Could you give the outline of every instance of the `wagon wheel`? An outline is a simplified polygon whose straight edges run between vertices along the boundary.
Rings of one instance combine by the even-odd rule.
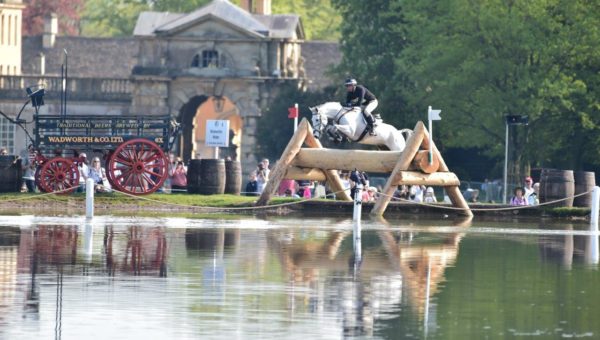
[[[71,161],[62,157],[58,157],[49,160],[42,165],[36,172],[35,178],[38,183],[38,185],[43,192],[47,192],[64,191],[61,193],[72,193],[79,185],[79,171],[76,165]]]
[[[40,189],[41,192],[45,192],[41,185],[40,184],[40,170],[42,170],[42,166],[39,166],[35,168],[35,185],[37,185],[38,189]]]
[[[121,144],[109,158],[107,168],[108,178],[111,183],[117,190],[132,194],[148,194],[154,192],[161,187],[168,175],[167,161],[163,152],[159,146],[155,143],[145,139],[134,139]]]

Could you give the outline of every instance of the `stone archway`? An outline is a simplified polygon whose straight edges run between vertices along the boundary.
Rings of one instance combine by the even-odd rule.
[[[182,133],[179,150],[185,161],[191,159],[210,158],[214,158],[214,148],[205,146],[206,120],[229,120],[230,128],[230,148],[220,148],[219,158],[225,158],[229,157],[233,160],[240,160],[242,155],[241,149],[242,141],[242,133],[243,121],[240,115],[238,107],[230,100],[224,96],[194,96],[182,107],[179,120],[182,125]]]
[[[204,95],[196,96],[189,99],[189,101],[182,106],[179,114],[178,121],[182,126],[181,134],[177,148],[179,154],[186,163],[192,158],[193,142],[194,119],[196,115],[198,108],[210,98]]]

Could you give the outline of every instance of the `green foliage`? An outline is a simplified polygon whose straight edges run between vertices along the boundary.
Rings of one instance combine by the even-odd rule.
[[[137,1],[133,0],[126,1],[104,0],[87,0],[85,8],[82,17],[82,35],[89,36],[111,37],[124,36],[129,36],[132,34],[137,18],[142,11],[150,10],[149,6],[146,2],[141,0]]]
[[[310,122],[312,115],[308,107],[317,105],[327,101],[332,101],[335,96],[335,88],[327,88],[319,92],[305,92],[298,90],[295,85],[290,84],[280,88],[276,97],[267,110],[263,111],[257,130],[257,153],[262,157],[266,157],[272,159],[278,159],[289,141],[293,134],[293,120],[287,117],[289,107],[293,107],[295,102],[299,104],[299,123],[304,117]]]
[[[275,14],[296,14],[301,17],[307,40],[322,40],[333,41],[339,39],[340,35],[339,27],[341,22],[341,16],[332,5],[332,0],[274,0],[272,3],[272,12]]]
[[[429,105],[442,110],[442,121],[436,124],[436,137],[443,145],[462,148],[482,148],[499,161],[503,160],[505,126],[503,117],[508,114],[529,115],[529,127],[514,127],[511,131],[514,154],[512,159],[537,166],[551,166],[578,169],[585,163],[600,165],[600,133],[599,74],[600,56],[600,2],[587,0],[479,1],[459,0],[443,1],[429,0],[375,1],[373,7],[382,9],[362,19],[361,24],[356,26],[363,4],[356,0],[334,0],[335,5],[343,11],[342,45],[345,55],[338,74],[353,73],[379,96],[381,111],[395,123],[402,122],[396,112],[410,112],[409,118],[426,119],[425,113]]]
[[[193,11],[206,4],[210,2],[210,0],[147,0],[150,6],[153,11],[167,11],[174,12],[185,13]]]
[[[82,33],[89,36],[130,36],[132,32],[139,14],[143,11],[166,11],[178,13],[189,13],[210,2],[212,0],[86,0],[86,5],[83,12]],[[272,2],[272,13],[277,14],[297,14],[301,16],[307,39],[324,40],[336,40],[339,36],[339,25],[341,21],[341,17],[332,6],[330,0],[302,0],[296,1],[282,0]],[[231,0],[234,4],[239,5],[241,1]]]
[[[414,117],[410,117],[404,110],[405,104],[403,99],[398,95],[395,85],[397,81],[404,82],[394,77],[398,72],[394,60],[402,51],[406,43],[406,29],[404,23],[404,16],[401,4],[397,1],[375,0],[369,2],[368,7],[375,10],[368,11],[364,1],[356,0],[332,0],[333,3],[343,16],[341,27],[342,38],[340,42],[343,53],[342,61],[336,70],[340,78],[347,76],[355,77],[364,85],[376,95],[380,103],[378,110],[383,113],[383,118],[394,125],[413,128],[414,124]]]
[[[556,217],[586,217],[590,216],[591,208],[565,207],[546,207],[544,209],[545,213],[551,216]]]

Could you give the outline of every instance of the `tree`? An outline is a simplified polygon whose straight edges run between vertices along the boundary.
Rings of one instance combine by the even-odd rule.
[[[298,0],[294,1],[286,0],[275,0],[272,4],[272,12],[275,14],[296,14],[301,17],[307,40],[321,40],[334,41],[340,38],[340,27],[342,16],[332,5],[332,0]]]
[[[185,13],[190,12],[210,2],[212,0],[147,0],[150,7],[153,11],[169,11],[174,12]]]
[[[117,36],[131,36],[138,17],[141,12],[145,10],[150,10],[149,4],[144,0],[135,1],[135,0],[124,1],[106,0],[87,0],[82,19],[82,34],[88,36],[116,37]]]
[[[44,18],[53,13],[58,14],[59,34],[72,35],[79,35],[80,13],[83,7],[83,0],[26,0],[25,3],[26,6],[23,12],[23,22],[22,26],[24,35],[39,35],[43,33],[44,29]]]
[[[268,109],[263,112],[260,122],[257,128],[257,145],[258,153],[263,157],[274,159],[278,159],[285,148],[294,132],[292,119],[287,117],[289,107],[293,107],[294,103],[298,103],[300,112],[299,121],[304,117],[310,121],[312,114],[308,107],[331,100],[335,92],[335,88],[326,88],[321,91],[311,92],[298,90],[297,85],[291,84],[280,88],[276,98],[272,102]]]
[[[139,14],[143,11],[166,11],[178,13],[189,13],[210,2],[212,0],[87,0],[83,16],[83,34],[91,36],[128,36],[132,34]],[[297,1],[285,0],[273,1],[272,12],[276,14],[287,14],[294,13],[300,15],[303,23],[307,39],[326,40],[336,40],[339,36],[339,24],[342,18],[331,5],[330,0],[301,0]],[[240,5],[240,0],[231,0],[233,4]]]
[[[406,117],[424,119],[428,104],[444,111],[436,133],[439,145],[463,148],[478,148],[502,162],[504,147],[504,116],[510,114],[529,115],[530,125],[512,130],[514,158],[518,168],[523,169],[528,165],[564,167],[578,169],[585,163],[600,166],[599,143],[600,104],[598,104],[600,39],[600,2],[584,0],[480,1],[462,0],[440,1],[433,0],[375,1],[369,6],[379,9],[364,16],[364,2],[356,0],[333,0],[343,15],[342,33],[343,63],[337,70],[339,77],[352,72],[380,97],[380,106],[385,118],[396,124],[404,120],[394,112],[409,112]]]
[[[385,120],[398,126],[414,126],[414,120],[406,112],[404,99],[400,97],[396,91],[396,81],[405,82],[399,78],[395,60],[401,53],[406,43],[406,30],[404,14],[399,1],[377,0],[370,1],[368,5],[375,10],[365,14],[365,2],[361,0],[333,0],[334,6],[341,12],[343,19],[341,26],[342,37],[340,41],[343,57],[340,65],[335,69],[341,84],[341,78],[351,76],[356,78],[377,96],[379,103],[378,111],[382,112]]]
[[[428,104],[444,110],[446,114],[440,125],[441,136],[448,145],[459,147],[481,147],[500,158],[504,149],[504,115],[529,115],[530,127],[514,131],[511,143],[516,176],[527,168],[529,164],[578,168],[585,157],[598,157],[598,147],[588,151],[580,145],[590,143],[598,131],[598,111],[597,91],[598,73],[592,70],[598,67],[598,55],[600,48],[598,43],[599,7],[588,1],[539,0],[524,2],[508,2],[455,0],[450,2],[427,1],[412,2],[405,8],[410,21],[408,35],[410,42],[402,55],[396,60],[401,74],[410,78],[412,86],[399,88],[411,108],[423,112]]]

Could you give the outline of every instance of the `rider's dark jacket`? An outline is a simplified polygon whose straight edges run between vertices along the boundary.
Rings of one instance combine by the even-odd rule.
[[[369,104],[372,101],[376,100],[376,97],[365,87],[361,85],[356,85],[353,92],[347,92],[346,105],[349,106],[360,106]]]

